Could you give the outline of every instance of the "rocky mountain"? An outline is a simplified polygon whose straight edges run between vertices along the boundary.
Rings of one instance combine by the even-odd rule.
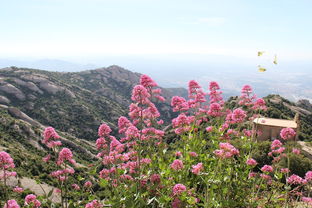
[[[293,120],[296,114],[300,115],[299,116],[300,128],[299,139],[301,140],[312,141],[312,106],[308,100],[300,100],[296,103],[290,101],[278,95],[270,95],[266,97],[265,98],[268,107],[268,111],[266,113],[265,111],[265,116],[273,118],[288,119]]]
[[[0,104],[8,106],[8,112],[14,116],[21,115],[28,121],[34,125],[38,126],[38,122],[46,126],[52,126],[61,131],[63,131],[79,138],[90,140],[96,140],[96,128],[104,121],[114,128],[117,123],[117,119],[122,115],[126,115],[128,111],[128,107],[131,101],[130,98],[132,89],[139,81],[140,74],[129,71],[117,66],[110,66],[110,67],[84,71],[80,72],[53,72],[33,69],[12,67],[4,68],[0,70]],[[172,95],[176,92],[181,95],[186,95],[186,90],[182,88],[180,89],[163,89],[163,95],[167,99],[167,103],[161,103],[157,104],[160,111],[165,121],[169,121],[172,117],[172,113],[169,105]]]

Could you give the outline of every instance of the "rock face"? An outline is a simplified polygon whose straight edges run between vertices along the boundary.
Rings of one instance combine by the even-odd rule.
[[[0,96],[0,103],[3,104],[9,104],[10,102],[10,100],[4,96]]]
[[[14,107],[9,107],[8,110],[10,114],[16,118],[23,120],[34,126],[42,127],[42,125],[38,122],[34,120],[24,113],[22,112],[18,109]]]
[[[5,82],[4,81],[0,87],[0,91],[4,92],[5,93],[10,94],[14,96],[18,99],[22,101],[26,98],[24,93],[13,85]]]
[[[300,99],[297,103],[297,107],[298,106],[312,112],[312,104],[308,101],[310,100],[303,99],[301,101]]]

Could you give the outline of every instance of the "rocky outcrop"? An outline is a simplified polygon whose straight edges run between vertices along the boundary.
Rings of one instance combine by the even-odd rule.
[[[309,100],[303,99],[301,100],[300,100],[295,104],[298,106],[312,112],[312,105]]]
[[[9,104],[10,102],[10,100],[4,96],[0,96],[0,103],[3,104]]]
[[[26,97],[24,93],[13,85],[5,82],[2,82],[2,85],[0,87],[0,91],[4,92],[8,94],[10,94],[14,96],[18,99],[22,101],[25,100]]]
[[[32,91],[42,94],[44,93],[34,84],[35,83],[28,81],[30,82],[26,82],[22,80],[15,78],[12,80],[17,84],[21,86],[25,87]]]
[[[43,127],[40,123],[34,120],[24,113],[18,109],[14,107],[9,107],[8,110],[9,113],[14,117],[25,121],[34,126]]]

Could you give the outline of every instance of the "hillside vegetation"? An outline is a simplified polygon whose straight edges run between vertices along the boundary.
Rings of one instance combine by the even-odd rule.
[[[277,140],[258,143],[255,139],[259,133],[252,130],[252,120],[259,114],[292,120],[294,113],[301,113],[302,123],[308,126],[310,113],[307,101],[294,104],[276,95],[263,99],[254,97],[251,86],[245,85],[240,96],[224,102],[218,83],[214,82],[209,83],[209,101],[201,87],[195,80],[189,81],[188,100],[182,97],[175,96],[170,99],[172,110],[165,109],[170,105],[161,96],[161,91],[153,80],[144,74],[140,77],[139,84],[134,86],[131,93],[113,81],[114,73],[110,73],[111,81],[105,81],[105,86],[93,76],[99,76],[97,70],[78,73],[65,73],[63,77],[60,74],[33,70],[12,68],[3,70],[0,89],[2,93],[0,109],[1,120],[0,133],[0,163],[2,184],[0,186],[0,207],[19,207],[23,204],[27,207],[57,207],[68,208],[72,207],[101,208],[105,206],[116,207],[298,207],[311,206],[312,161],[301,154],[300,145],[291,140],[297,133],[291,128],[283,128]],[[76,102],[85,108],[93,119],[98,118],[91,109],[96,109],[91,99],[98,100],[102,95],[104,99],[112,99],[114,104],[119,103],[116,107],[126,111],[124,105],[130,104],[128,113],[121,114],[117,123],[111,126],[119,126],[113,131],[110,126],[114,119],[105,117],[108,121],[101,124],[98,129],[83,120],[86,115],[79,117],[79,111],[76,115],[79,120],[70,125],[70,117],[63,120],[59,117],[53,116],[46,118],[36,114],[37,108],[25,107],[30,103],[36,105],[35,100],[44,100],[44,113],[58,114],[56,104],[64,113],[76,107],[72,103]],[[69,127],[77,129],[85,124],[98,139],[94,143],[75,136],[80,135],[89,135],[84,131],[73,133]],[[108,86],[118,90],[118,95],[107,95],[107,89],[102,92],[96,92]],[[310,130],[303,127],[301,138],[308,140]],[[45,127],[51,121],[57,123],[57,128]],[[35,81],[25,82],[25,76],[35,77]],[[161,118],[168,119],[173,118],[170,127]],[[43,191],[34,190],[36,180]],[[157,107],[161,108],[166,113],[163,118]],[[121,100],[126,96],[130,96],[131,102]],[[14,86],[13,82],[22,84],[25,88]],[[76,80],[82,77],[88,82],[84,83]],[[101,106],[108,111],[113,105]],[[19,79],[12,75],[22,73]],[[33,100],[29,99],[30,95],[36,96]],[[73,106],[69,109],[62,104]],[[89,93],[94,96],[86,98]]]

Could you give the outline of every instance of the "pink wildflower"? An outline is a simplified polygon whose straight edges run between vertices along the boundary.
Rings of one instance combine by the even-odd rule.
[[[36,195],[32,194],[30,194],[26,196],[25,199],[25,205],[32,205],[33,207],[34,208],[39,208],[41,205],[40,201],[37,200],[36,197],[37,199]]]
[[[54,188],[54,192],[57,194],[60,194],[62,192],[61,189],[57,188],[55,190]]]
[[[173,188],[173,190],[172,191],[174,196],[179,195],[186,191],[186,186],[185,186],[182,184],[176,184]]]
[[[189,152],[189,155],[192,157],[197,157],[199,155],[195,152]]]
[[[182,111],[187,111],[189,108],[189,106],[185,99],[183,97],[175,96],[173,98],[172,96],[171,105],[173,108],[173,112]]]
[[[309,205],[311,205],[312,207],[312,198],[310,197],[302,197],[301,200]]]
[[[60,137],[54,129],[53,127],[47,127],[44,131],[44,140],[43,138],[42,143],[47,145],[47,147],[52,148],[56,146],[60,146],[62,145],[61,141],[57,140],[57,139],[61,138]]]
[[[254,110],[266,110],[267,108],[266,109],[266,104],[264,100],[261,98],[257,99],[254,103],[254,104],[252,108]]]
[[[48,140],[52,139],[50,138],[56,139],[60,138],[56,131],[55,131],[53,127],[47,127],[46,129],[45,127],[44,134],[44,138],[43,142],[45,145],[47,141],[48,143]]]
[[[42,161],[46,163],[49,161],[50,161],[51,157],[51,155],[49,154],[47,155],[46,156],[42,158]]]
[[[172,208],[181,208],[182,204],[181,206],[182,203],[180,199],[178,198],[174,198],[174,199],[171,204],[172,206]]]
[[[257,165],[257,161],[252,158],[251,158],[247,160],[246,163],[247,165],[252,166],[256,166]]]
[[[213,131],[213,126],[208,126],[206,129],[207,132],[209,132]]]
[[[197,165],[193,165],[192,168],[192,173],[196,174],[197,175],[201,174],[200,173],[203,169],[203,163],[198,163]]]
[[[148,99],[151,95],[150,95],[145,87],[141,85],[137,85],[133,88],[132,95],[131,99],[136,102],[142,104],[146,104],[150,102]]]
[[[76,163],[74,159],[72,159],[73,155],[70,149],[66,148],[64,148],[59,152],[58,161],[57,159],[57,164],[59,165],[63,164],[66,160],[70,162],[70,163],[75,165]]]
[[[296,132],[291,128],[283,128],[280,133],[281,138],[285,140],[287,140],[293,138],[296,134]]]
[[[269,165],[264,165],[261,169],[261,171],[266,172],[273,172],[273,167]]]
[[[118,119],[118,123],[119,133],[121,134],[126,132],[127,128],[130,128],[128,127],[132,126],[132,124],[126,117],[122,116]]]
[[[235,123],[239,123],[243,122],[247,115],[246,116],[246,112],[239,108],[237,109],[235,109],[231,115],[232,121]]]
[[[294,174],[292,175],[286,179],[287,183],[292,184],[297,184],[297,185],[306,183],[306,180],[303,179],[299,176]]]
[[[180,170],[184,168],[184,166],[182,161],[177,159],[178,160],[174,160],[172,164],[171,163],[170,167],[175,170]]]
[[[140,85],[144,86],[146,88],[156,87],[157,86],[156,82],[149,77],[150,76],[145,75],[141,75],[140,80]]]
[[[102,137],[109,136],[110,132],[111,134],[111,129],[108,125],[104,123],[103,125],[102,123],[98,129],[98,136]]]
[[[175,154],[176,157],[181,157],[182,155],[183,154],[179,151],[175,152]]]
[[[21,193],[25,190],[23,188],[16,186],[17,187],[13,188],[13,191],[17,193]]]
[[[253,172],[250,172],[248,176],[249,179],[253,178],[257,176],[257,173]]]
[[[271,176],[270,176],[266,174],[260,174],[260,177],[266,180],[271,180],[272,179]]]
[[[87,188],[91,188],[92,186],[92,182],[91,181],[87,181],[86,183],[85,181],[84,187]]]
[[[232,145],[228,143],[220,143],[219,145],[220,149],[219,150],[215,150],[214,153],[217,157],[224,159],[226,158],[230,158],[235,155],[238,155],[239,154],[239,150],[238,150]]]
[[[16,201],[14,200],[8,200],[5,204],[3,208],[20,208],[20,207]]]
[[[281,173],[289,173],[290,172],[288,168],[281,168]]]
[[[99,201],[95,200],[93,200],[93,201],[86,204],[85,208],[102,208],[103,206]]]
[[[150,180],[152,183],[157,184],[161,182],[161,178],[159,174],[153,174],[152,176],[151,174]]]
[[[292,150],[293,153],[299,155],[300,153],[300,149],[294,148]]]
[[[72,184],[72,188],[75,190],[80,190],[80,186],[77,184]]]
[[[4,169],[15,168],[15,166],[13,160],[10,155],[6,152],[2,151],[1,153],[0,151],[0,169],[2,170]]]
[[[175,131],[176,134],[181,134],[191,130],[191,128],[190,126],[192,122],[194,122],[195,119],[194,116],[187,116],[183,113],[181,113],[178,117],[172,120],[173,127],[176,128]]]
[[[222,114],[221,110],[222,112],[222,106],[218,103],[211,103],[209,107],[209,109],[207,113],[208,113],[208,115],[215,117],[217,117],[221,115]]]
[[[312,181],[312,171],[307,171],[309,172],[306,172],[305,176],[305,180],[310,181]]]
[[[252,93],[252,89],[250,85],[244,85],[241,92],[243,94],[247,94],[248,95]]]

